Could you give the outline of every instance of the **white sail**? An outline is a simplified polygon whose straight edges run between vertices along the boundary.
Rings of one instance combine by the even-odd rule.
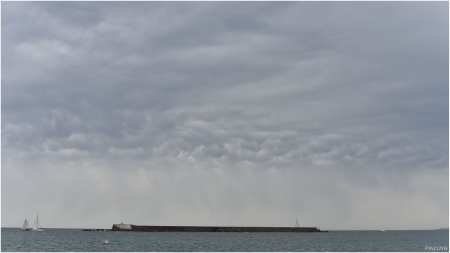
[[[22,230],[30,230],[30,227],[28,222],[26,218],[21,229]]]
[[[38,214],[32,228],[32,231],[44,231],[39,222]]]

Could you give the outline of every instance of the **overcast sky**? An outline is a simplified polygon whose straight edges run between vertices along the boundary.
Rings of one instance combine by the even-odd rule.
[[[294,226],[296,217],[301,226],[316,226],[323,229],[433,229],[449,225],[449,2],[1,2],[1,128],[1,226],[20,227],[26,217],[32,224],[38,212],[43,227],[106,228],[120,222],[144,225]]]

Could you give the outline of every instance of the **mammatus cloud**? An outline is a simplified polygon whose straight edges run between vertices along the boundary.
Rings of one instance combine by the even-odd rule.
[[[145,2],[127,3],[44,3],[4,2],[2,13],[2,226],[20,226],[24,216],[30,217],[39,212],[45,227],[108,227],[117,222],[164,225],[292,226],[297,216],[302,226],[317,226],[327,229],[403,229],[431,229],[447,226],[448,216],[448,3],[149,3]]]

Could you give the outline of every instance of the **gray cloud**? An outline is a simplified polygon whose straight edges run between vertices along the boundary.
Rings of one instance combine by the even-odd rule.
[[[104,2],[4,2],[2,6],[2,226],[20,226],[22,218],[40,212],[45,227],[108,227],[117,222],[168,225],[220,225],[291,226],[297,216],[302,225],[333,229],[409,229],[431,229],[448,225],[448,68],[448,3],[440,2],[393,3],[349,2],[280,3]]]

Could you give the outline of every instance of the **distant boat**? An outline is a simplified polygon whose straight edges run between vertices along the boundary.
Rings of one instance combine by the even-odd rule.
[[[28,222],[26,218],[25,220],[22,227],[21,228],[22,231],[29,231],[30,229],[29,223]]]
[[[296,219],[296,222],[294,227],[299,227],[298,219]]]
[[[386,230],[382,229],[378,232],[386,232],[384,231]]]
[[[41,226],[39,222],[38,214],[31,230],[32,231],[44,231],[44,230]]]

